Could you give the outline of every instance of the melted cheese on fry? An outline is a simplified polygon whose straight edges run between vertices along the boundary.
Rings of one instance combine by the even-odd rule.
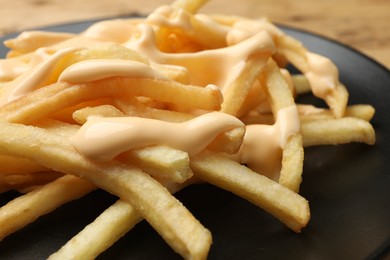
[[[111,118],[91,117],[81,128],[72,140],[75,148],[89,158],[97,160],[108,161],[125,151],[137,148],[153,145],[166,145],[186,152],[190,155],[194,155],[205,149],[215,138],[219,134],[238,127],[243,127],[244,125],[240,120],[232,116],[219,112],[211,112],[182,123],[174,123],[151,119],[135,117],[119,117]]]
[[[305,74],[308,80],[314,95],[320,98],[324,98],[336,87],[338,80],[338,70],[336,66],[327,58],[320,55],[314,53],[308,52],[306,56],[309,66],[309,70]]]
[[[9,46],[26,46],[29,42],[41,43],[46,46],[51,42],[56,43],[49,46],[53,52],[53,56],[59,57],[55,50],[61,53],[63,49],[72,48],[88,48],[105,45],[119,44],[137,51],[144,55],[153,63],[181,66],[188,70],[189,84],[204,86],[211,84],[218,86],[222,91],[236,78],[231,75],[239,75],[245,61],[250,57],[256,55],[262,55],[268,57],[276,51],[275,39],[283,36],[283,32],[265,19],[254,20],[233,18],[230,25],[221,23],[211,17],[200,14],[190,14],[183,10],[163,5],[145,19],[120,19],[98,22],[79,35],[31,32],[27,32],[8,42]],[[213,35],[216,46],[212,46],[208,49],[194,52],[176,53],[169,53],[159,50],[156,38],[159,32],[157,28],[174,28],[184,30],[194,42],[204,38],[202,34]],[[311,53],[307,53],[308,69],[305,73],[312,87],[313,93],[322,98],[328,94],[338,80],[338,73],[334,65],[324,57]],[[38,74],[34,69],[28,70],[29,67],[36,67],[34,62],[23,61],[21,58],[16,60],[2,60],[0,68],[1,79],[6,81],[20,77],[25,77],[25,74]],[[39,82],[37,76],[32,76],[30,87],[24,87],[19,84],[20,79],[10,83],[13,88],[12,92],[20,94],[5,94],[2,103],[8,102],[36,88],[45,81]],[[40,67],[40,75],[49,74],[52,66]],[[31,61],[38,55],[40,48],[34,45],[33,47],[36,51],[29,53]],[[115,76],[121,73],[116,66],[117,70],[111,69],[111,73],[105,72],[106,77]],[[110,67],[110,61],[106,61],[106,67]],[[45,58],[41,63],[49,63]],[[200,44],[207,44],[200,40]],[[91,69],[94,68],[91,62]]]
[[[65,69],[61,74],[59,78],[60,81],[65,81],[73,83],[81,83],[90,82],[110,77],[130,77],[141,78],[164,79],[168,79],[157,71],[152,69],[151,67],[141,62],[129,60],[109,59],[93,59],[79,62],[72,65]]]
[[[282,149],[286,146],[289,136],[296,133],[300,130],[299,116],[297,106],[293,105],[280,110],[277,115],[275,124],[271,125],[264,125],[258,124],[246,126],[246,131],[242,145],[236,159],[239,163],[247,164],[252,169],[277,181],[279,175],[282,155]]]
[[[49,57],[42,62],[37,65],[24,73],[14,81],[15,85],[10,84],[6,85],[3,93],[0,99],[0,104],[4,104],[9,102],[17,98],[35,90],[41,87],[45,84],[50,84],[52,80],[51,76],[58,62],[62,59],[69,54],[79,49],[77,48],[66,48],[59,51],[52,55],[48,55]]]

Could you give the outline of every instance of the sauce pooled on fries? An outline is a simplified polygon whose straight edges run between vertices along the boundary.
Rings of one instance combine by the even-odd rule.
[[[235,117],[219,112],[211,112],[182,123],[175,123],[158,120],[136,117],[118,117],[114,118],[92,117],[85,123],[73,138],[73,143],[77,150],[92,159],[108,161],[125,151],[152,145],[164,145],[187,152],[190,155],[195,155],[205,149],[215,138],[219,134],[245,125],[240,120]]]

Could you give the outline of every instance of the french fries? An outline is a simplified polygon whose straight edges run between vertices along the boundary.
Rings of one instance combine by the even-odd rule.
[[[375,131],[370,122],[376,110],[369,104],[348,105],[348,90],[338,79],[338,71],[332,62],[307,50],[300,42],[285,34],[266,19],[253,20],[236,16],[214,15],[197,15],[206,0],[177,0],[169,6],[163,6],[145,18],[104,21],[96,24],[79,34],[34,33],[36,41],[22,35],[5,43],[11,49],[7,59],[1,60],[4,66],[20,66],[10,74],[4,74],[0,87],[0,191],[18,190],[21,195],[0,208],[0,240],[60,206],[83,196],[94,189],[103,189],[119,199],[48,259],[94,259],[144,219],[157,231],[173,250],[186,259],[206,259],[212,244],[212,235],[172,193],[199,182],[211,184],[234,193],[272,215],[288,228],[298,233],[308,224],[311,216],[308,200],[298,193],[303,178],[304,148],[309,146],[346,144],[352,142],[362,142],[369,145],[375,144]],[[296,103],[300,94],[312,94],[326,102],[328,109]],[[88,152],[107,144],[102,155],[94,157],[80,147],[88,141]],[[291,75],[284,66],[292,63],[303,74]],[[331,82],[331,86],[324,86],[324,82]],[[183,145],[190,139],[190,146]]]
[[[72,176],[65,176],[50,183],[38,188],[34,189],[30,192],[11,201],[0,209],[0,220],[1,226],[0,239],[3,240],[8,235],[34,221],[39,217],[53,210],[59,206],[67,202],[83,196],[93,190],[95,186],[88,182]]]

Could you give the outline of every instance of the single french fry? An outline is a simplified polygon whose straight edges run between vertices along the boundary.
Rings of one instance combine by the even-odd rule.
[[[164,178],[176,182],[181,183],[191,178],[193,174],[189,166],[189,156],[186,152],[165,146],[151,146],[139,149],[135,149],[124,153],[120,156],[120,160],[125,163],[131,164],[139,168],[153,176],[160,178]]]
[[[176,0],[176,1],[172,3],[172,5],[173,7],[185,10],[190,13],[196,13],[204,4],[208,2],[208,0]]]
[[[260,174],[256,173],[244,166],[221,155],[209,152],[204,152],[192,158],[190,164],[196,177],[202,180],[232,192],[248,200],[273,215],[295,232],[299,232],[309,222],[310,214],[308,203],[304,198],[287,188],[275,182]]]
[[[102,252],[107,249],[131,229],[139,222],[142,220],[142,216],[138,213],[136,209],[126,202],[122,200],[119,200],[107,209],[95,219],[92,223],[88,225],[81,231],[64,245],[56,252],[49,256],[48,260],[54,260],[71,259],[75,260],[94,259]]]
[[[346,118],[332,119],[327,119],[304,122],[301,126],[301,131],[303,138],[303,146],[306,147],[317,145],[330,145],[343,144],[353,142],[362,142],[371,145],[375,144],[375,131],[370,123],[362,119],[347,117]]]
[[[240,127],[242,128],[236,128],[232,130],[219,134],[214,140],[214,141],[209,144],[207,148],[208,149],[215,152],[221,152],[229,154],[232,154],[237,153],[240,147],[244,137],[245,133],[245,127]]]
[[[0,139],[0,148],[4,153],[26,157],[54,170],[82,177],[92,182],[98,187],[116,195],[134,206],[141,214],[156,230],[173,249],[185,258],[202,259],[206,258],[211,244],[211,233],[203,227],[193,215],[158,182],[149,175],[133,167],[113,161],[109,163],[95,163],[85,158],[76,151],[67,138],[54,135],[49,132],[39,128],[5,122],[0,122],[0,135],[5,137],[4,133],[13,132],[13,136]]]
[[[295,191],[299,191],[299,187],[302,180],[303,162],[304,154],[302,146],[301,135],[298,131],[292,135],[287,137],[287,141],[283,150],[283,156],[279,180],[281,184]],[[266,69],[265,81],[264,85],[270,98],[269,97],[269,102],[274,115],[277,115],[279,111],[290,106],[295,106],[295,102],[288,85],[275,62],[270,60]]]
[[[43,172],[38,172],[22,174],[13,174],[3,175],[0,177],[0,181],[1,193],[10,190],[16,190],[22,193],[26,193],[30,191],[38,186],[44,185],[55,180],[63,175],[63,174],[55,172],[50,172],[47,171]]]
[[[351,105],[346,108],[346,109],[345,117],[354,117],[362,119],[366,121],[371,121],[375,113],[375,109],[373,106],[365,104],[358,104],[356,105]]]
[[[300,133],[290,136],[286,146],[283,150],[282,159],[282,166],[279,179],[279,183],[295,192],[299,193],[299,188],[302,181],[303,164],[304,158],[304,154],[302,136]]]
[[[166,106],[164,104],[162,107],[157,104],[149,104],[149,102],[145,103],[137,99],[133,98],[134,99],[116,99],[115,106],[119,108],[127,116],[137,116],[141,117],[161,120],[171,122],[183,122],[194,118],[195,116],[191,114],[175,111],[165,109]]]
[[[287,83],[285,79],[281,73],[279,68],[275,62],[271,59],[270,59],[264,71],[264,83],[262,84],[265,88],[269,96],[269,101],[273,114],[276,115],[278,111],[282,109],[290,106],[295,105],[295,101]]]
[[[176,66],[163,64],[154,63],[150,65],[150,66],[168,78],[169,78],[183,84],[189,84],[189,79],[188,70],[185,68],[180,66]]]
[[[245,65],[241,72],[234,81],[223,90],[223,94],[224,100],[222,104],[221,111],[225,113],[237,116],[247,96],[250,92],[250,90],[255,83],[259,77],[263,69],[270,54],[265,53],[262,55],[257,55],[249,58],[245,63]]]
[[[321,108],[317,108],[310,105],[298,105],[298,110],[300,110],[300,118],[301,122],[316,120],[327,119],[334,119],[335,117],[331,110]],[[370,121],[373,117],[375,113],[375,108],[370,105],[360,104],[352,105],[347,107],[345,113],[344,117],[353,117],[362,119],[366,121]]]
[[[111,98],[98,98],[100,99],[90,100],[85,102],[81,102],[73,106],[66,107],[55,112],[50,115],[50,118],[67,123],[72,124],[78,123],[73,119],[73,114],[78,110],[80,110],[89,107],[95,107],[99,106],[108,105],[114,106],[114,100]]]
[[[294,88],[297,95],[301,95],[306,93],[310,93],[311,91],[311,87],[306,77],[306,76],[300,74],[298,75],[293,75],[292,78]]]
[[[49,131],[54,134],[66,137],[70,137],[72,136],[79,130],[80,126],[78,125],[71,124],[64,122],[56,120],[45,118],[35,123],[34,126],[35,126],[46,129],[48,131]]]
[[[21,54],[29,53],[39,48],[46,47],[69,39],[76,36],[76,34],[68,33],[49,32],[43,31],[27,31],[29,32],[24,32],[20,34],[15,38],[4,41],[4,45],[13,51],[15,51]],[[35,37],[30,37],[31,33],[35,35]]]
[[[49,170],[47,168],[32,161],[27,159],[10,156],[4,155],[0,155],[0,176],[2,176],[10,174],[27,174],[37,172],[45,171]]]
[[[95,189],[94,185],[89,182],[73,176],[64,176],[42,187],[36,189],[26,194],[16,198],[0,208],[0,224],[2,228],[0,230],[0,241],[8,235],[34,221],[41,216],[52,211],[59,206],[65,203],[78,198]]]
[[[237,117],[241,119],[241,118],[246,117],[253,111],[260,107],[265,108],[269,106],[266,94],[259,80],[257,80],[252,86],[243,103],[237,115]]]
[[[89,116],[111,117],[117,117],[124,116],[124,113],[119,110],[115,107],[111,105],[99,105],[101,106],[91,107],[86,107],[75,111],[72,116],[75,121],[81,125],[85,123],[87,120]]]

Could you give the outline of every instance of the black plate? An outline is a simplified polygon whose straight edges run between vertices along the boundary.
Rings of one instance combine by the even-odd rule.
[[[213,243],[208,259],[283,259],[355,259],[383,257],[390,249],[390,115],[390,75],[389,70],[367,57],[350,48],[333,41],[305,32],[289,28],[281,27],[289,34],[299,39],[311,50],[331,58],[339,68],[342,82],[347,86],[350,92],[350,104],[363,103],[373,104],[377,111],[372,123],[376,129],[377,142],[375,146],[356,144],[337,146],[318,147],[306,149],[303,184],[300,193],[310,201],[312,217],[306,229],[300,234],[293,233],[268,214],[249,203],[227,192],[208,185],[192,186],[176,195],[204,225],[212,231]],[[116,199],[102,191],[97,191],[79,200],[66,205],[3,240],[0,244],[0,259],[43,259],[55,251]],[[146,222],[142,222],[106,252],[101,255],[98,259],[180,259]],[[51,31],[80,32],[93,22],[84,22],[44,28]],[[0,200],[3,205],[13,194],[0,195]],[[5,55],[6,50],[3,46],[0,50],[1,58]]]

